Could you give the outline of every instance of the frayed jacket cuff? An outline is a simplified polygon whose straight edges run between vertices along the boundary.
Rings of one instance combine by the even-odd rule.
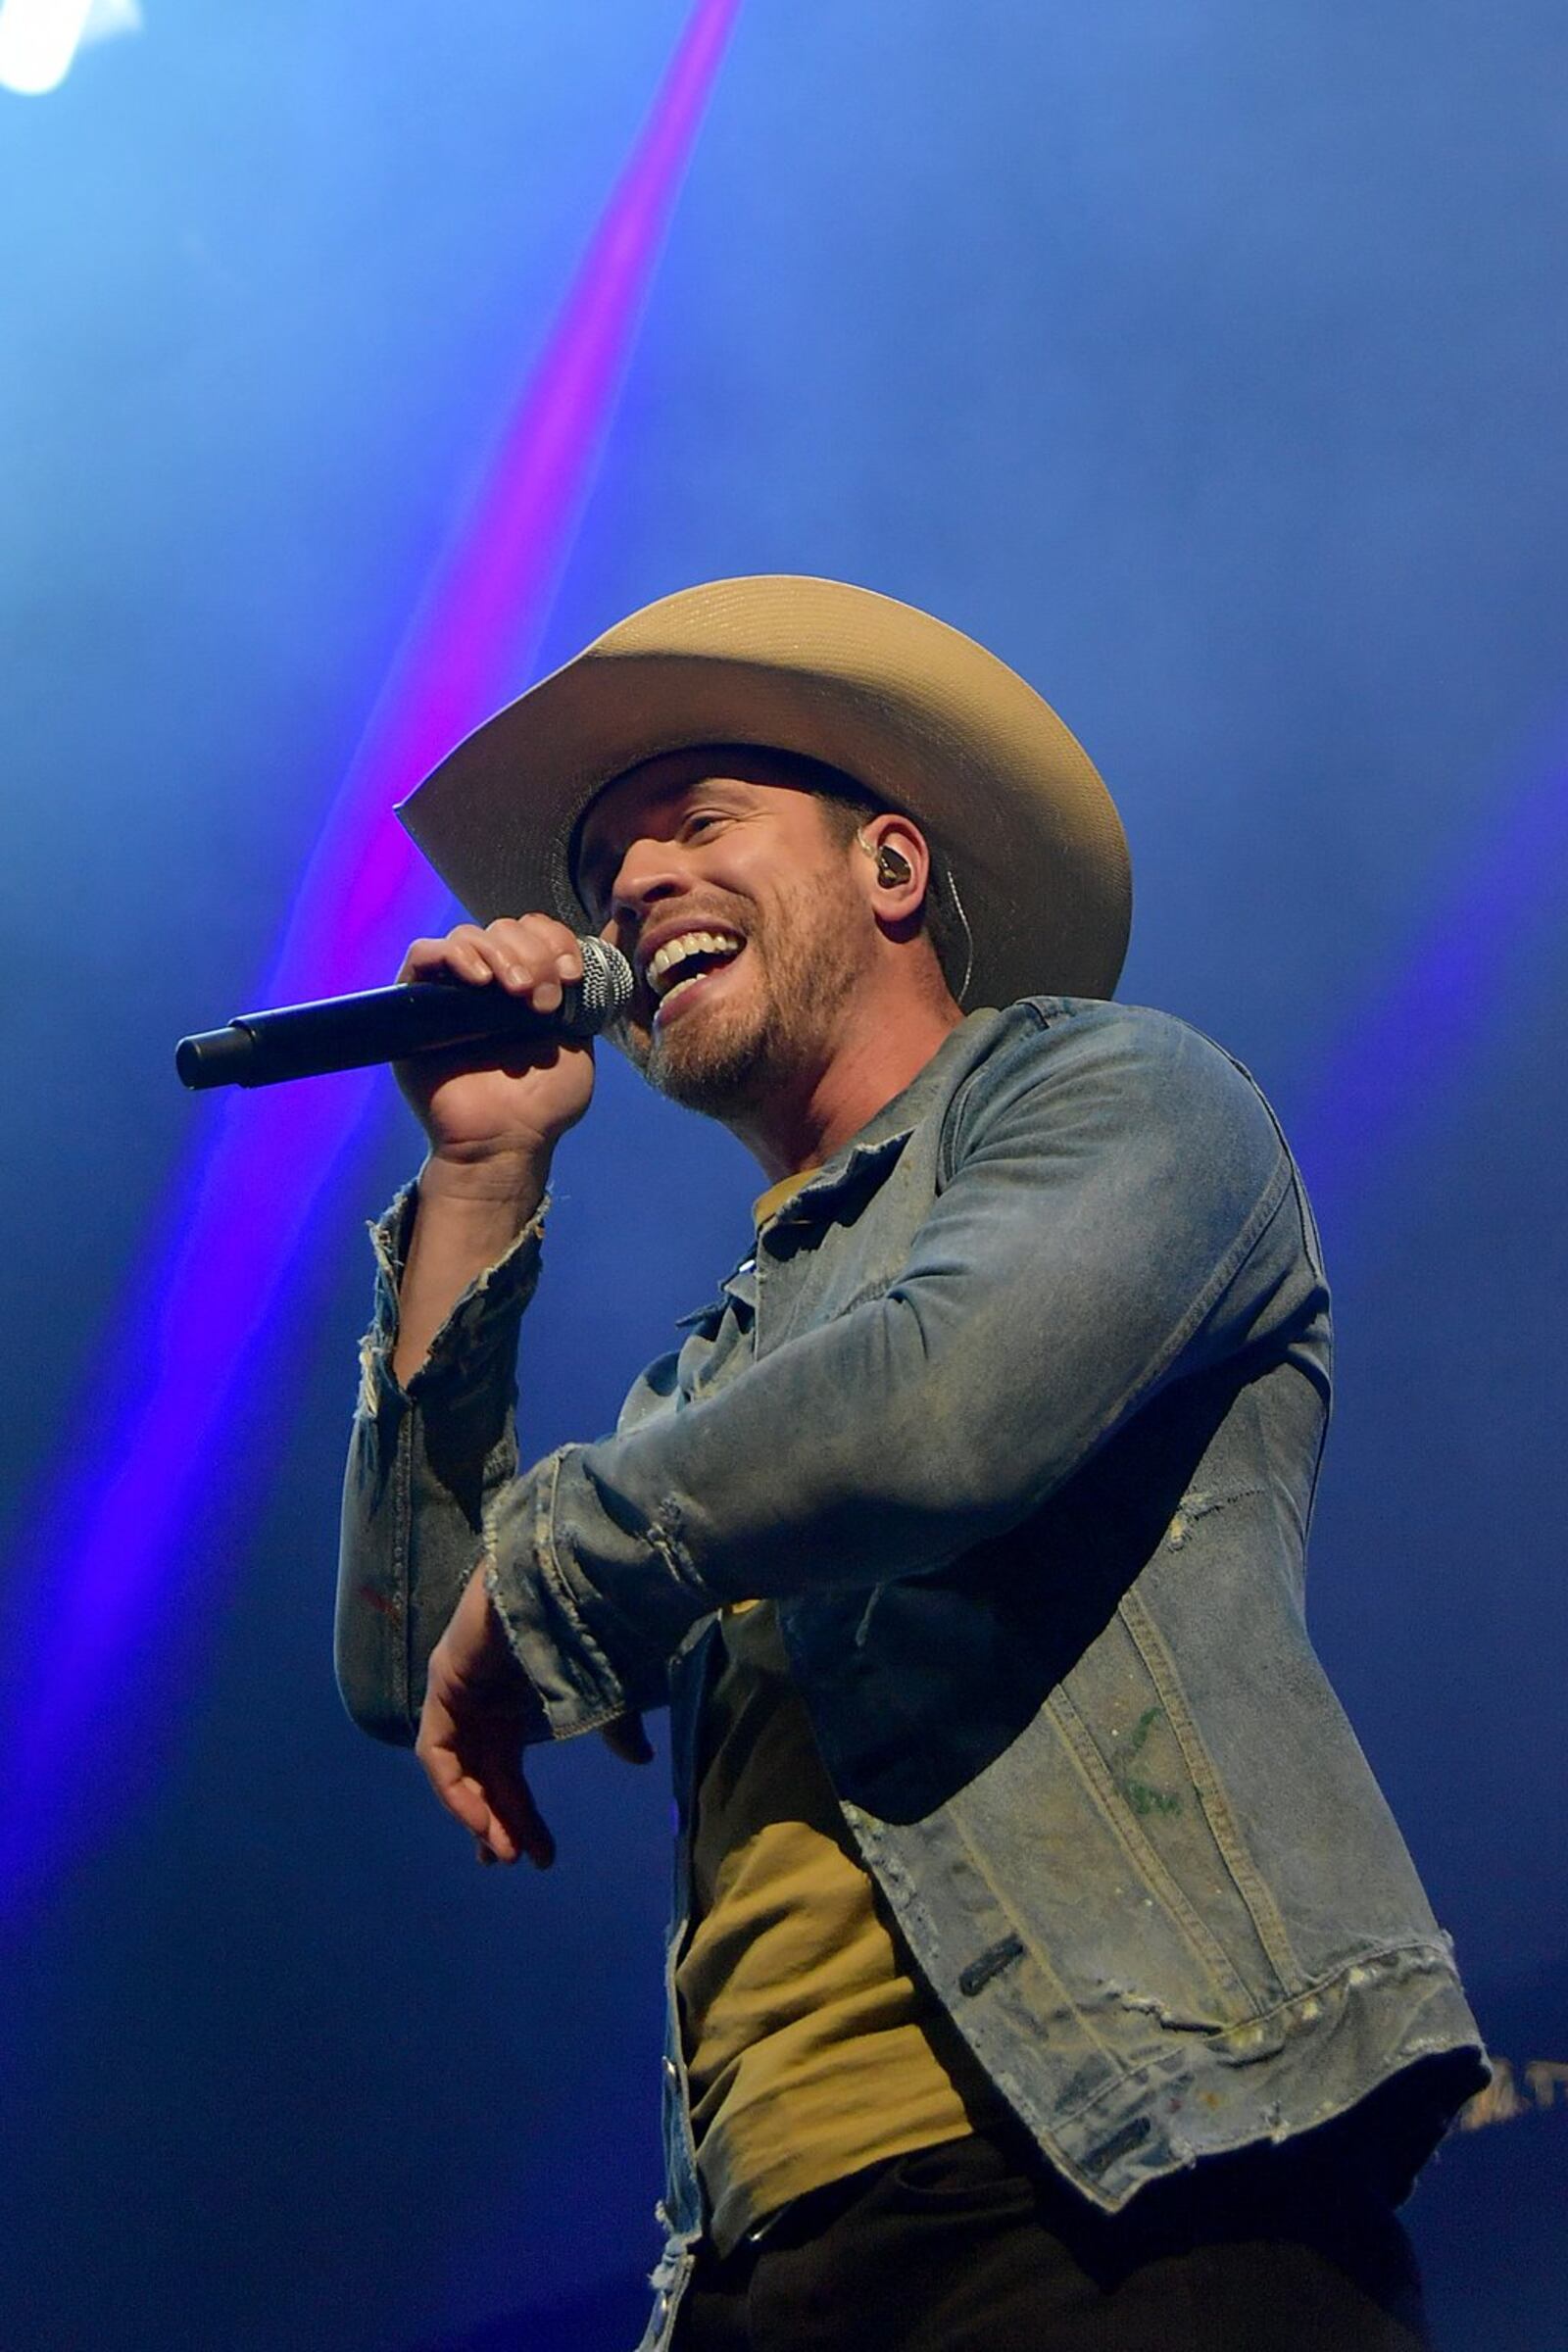
[[[580,1482],[583,1447],[567,1446],[535,1466],[525,1477],[494,1488],[485,1513],[486,1587],[512,1647],[543,1713],[540,1731],[525,1736],[562,1740],[594,1730],[626,1711],[660,1706],[668,1699],[668,1662],[697,1624],[712,1613],[716,1602],[675,1569],[658,1530],[624,1528],[614,1539],[628,1585],[641,1602],[634,1617],[618,1607],[582,1573],[569,1531]]]
[[[361,1347],[361,1410],[373,1419],[388,1399],[416,1402],[425,1414],[463,1408],[500,1378],[510,1392],[520,1319],[538,1284],[548,1194],[509,1250],[463,1292],[435,1337],[425,1360],[403,1392],[391,1369],[400,1329],[399,1296],[418,1197],[416,1180],[402,1190],[381,1217],[368,1226],[377,1264],[372,1319]]]

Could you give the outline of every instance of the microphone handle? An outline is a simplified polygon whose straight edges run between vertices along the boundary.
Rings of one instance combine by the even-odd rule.
[[[187,1088],[201,1090],[231,1084],[255,1087],[397,1059],[422,1052],[456,1048],[494,1038],[582,1040],[596,1033],[620,1006],[607,1006],[580,983],[564,984],[561,1007],[548,1014],[506,993],[499,985],[413,981],[313,1004],[239,1015],[224,1028],[186,1037],[175,1047],[176,1073]]]

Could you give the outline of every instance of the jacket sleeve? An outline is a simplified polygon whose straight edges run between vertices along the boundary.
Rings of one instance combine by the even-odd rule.
[[[361,1383],[344,1484],[335,1624],[335,1663],[339,1690],[352,1719],[373,1737],[410,1745],[416,1734],[428,1659],[477,1563],[488,1557],[487,1519],[517,1472],[515,1366],[520,1320],[539,1280],[543,1207],[504,1258],[483,1274],[459,1300],[406,1392],[390,1370],[398,1330],[398,1291],[416,1201],[412,1185],[370,1230],[377,1267],[373,1317],[361,1348]],[[645,1651],[635,1676],[627,1658],[628,1705],[653,1707],[667,1695],[663,1653]],[[647,1375],[633,1397],[649,1390]]]
[[[671,1654],[697,1621],[728,1601],[869,1585],[944,1565],[1031,1514],[1164,1385],[1258,1342],[1322,1297],[1293,1162],[1268,1108],[1245,1072],[1199,1034],[1167,1017],[1104,1004],[1052,1026],[1030,1005],[1007,1041],[961,1087],[948,1113],[944,1185],[888,1290],[786,1343],[680,1412],[553,1455],[496,1496],[491,1591],[542,1706],[548,1736],[564,1737],[612,1715],[648,1645]]]

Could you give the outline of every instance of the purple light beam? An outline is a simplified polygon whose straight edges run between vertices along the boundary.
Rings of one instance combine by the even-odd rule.
[[[1329,1249],[1330,1273],[1340,1250],[1354,1248],[1387,1182],[1427,1122],[1451,1099],[1464,1072],[1473,1068],[1487,1029],[1497,1020],[1508,987],[1552,917],[1560,915],[1568,870],[1568,760],[1558,752],[1536,783],[1489,814],[1455,866],[1452,880],[1379,988],[1372,990],[1327,1048],[1290,1122]]]
[[[14,1901],[59,1851],[61,1824],[79,1820],[89,1780],[104,1786],[122,1705],[111,1697],[154,1671],[172,1591],[188,1587],[179,1542],[224,1470],[219,1444],[288,1281],[312,1239],[313,1211],[359,1130],[377,1079],[362,1073],[193,1105],[199,1141],[100,1361],[134,1367],[135,1404],[108,1444],[100,1406],[79,1405],[74,1454],[47,1484],[20,1549],[30,1570],[30,1625],[10,1648],[16,1664],[0,1866]],[[661,249],[741,0],[698,0],[543,353],[455,541],[431,579],[313,852],[281,947],[256,1001],[284,1004],[378,983],[395,969],[409,938],[433,923],[444,896],[391,808],[510,690],[539,636],[579,518]]]

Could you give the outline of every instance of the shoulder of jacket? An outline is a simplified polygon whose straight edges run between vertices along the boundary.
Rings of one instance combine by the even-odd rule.
[[[1250,1080],[1250,1076],[1224,1048],[1181,1017],[1154,1007],[1110,1000],[1037,997],[1021,1000],[1001,1016],[989,1050],[973,1075],[995,1065],[1044,1067],[1085,1060],[1158,1065],[1184,1061],[1194,1066],[1214,1062]]]
[[[1038,997],[1021,1000],[998,1015],[982,1049],[950,1099],[945,1121],[947,1150],[950,1153],[962,1134],[1037,1090],[1105,1088],[1149,1118],[1179,1110],[1184,1117],[1266,1127],[1277,1134],[1277,1123],[1250,1071],[1223,1048],[1185,1020],[1157,1008],[1103,1000]]]

